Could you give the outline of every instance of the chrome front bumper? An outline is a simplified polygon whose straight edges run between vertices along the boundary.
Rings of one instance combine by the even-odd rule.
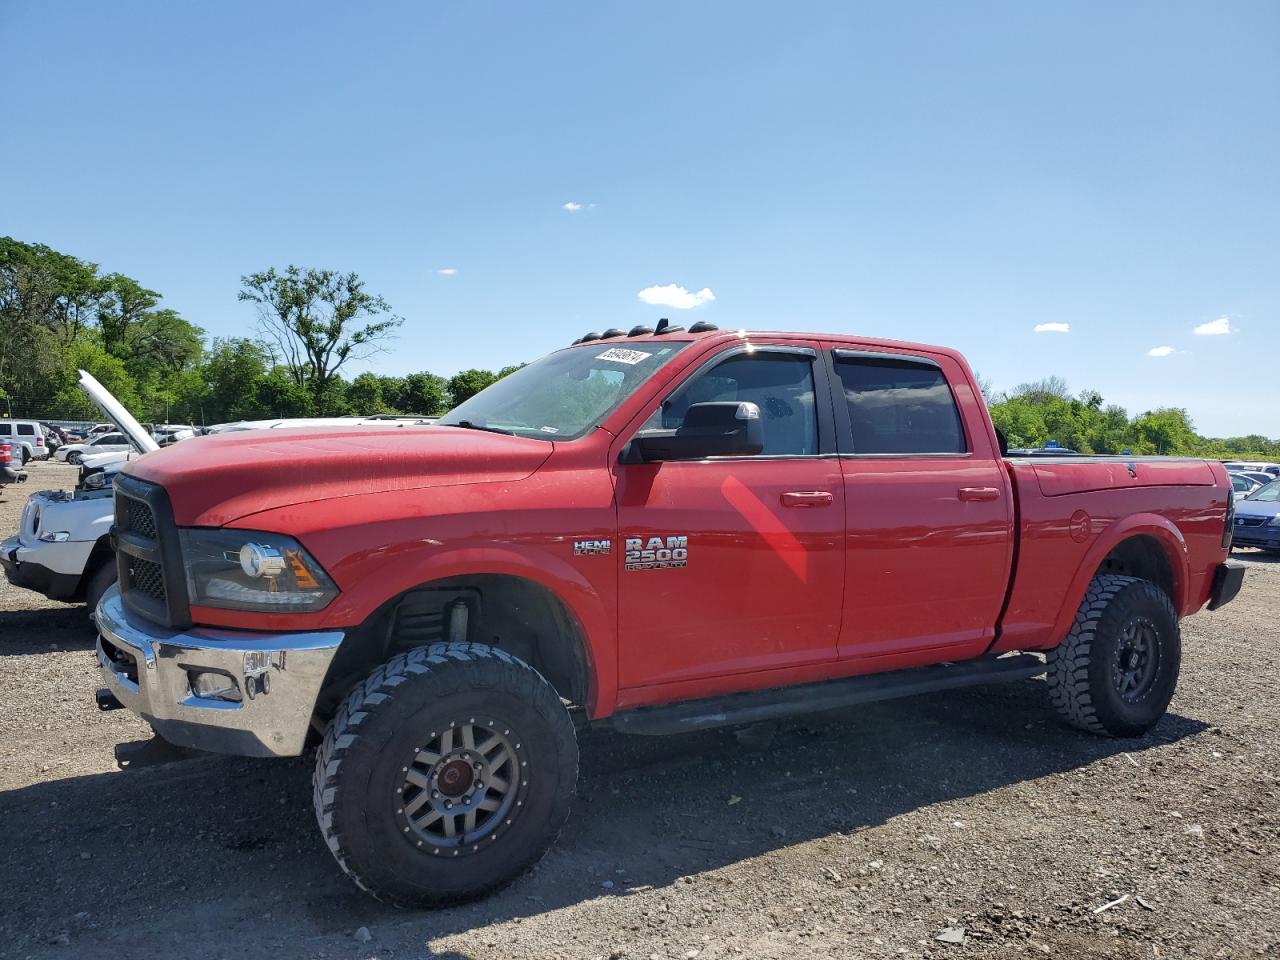
[[[176,745],[215,752],[254,756],[294,756],[302,753],[316,700],[331,661],[344,635],[341,631],[260,634],[200,627],[185,632],[169,631],[130,615],[125,609],[117,587],[111,587],[93,614],[99,633],[96,654],[109,689],[119,702],[151,723],[161,737]],[[213,679],[225,685],[218,698],[196,695],[192,689],[192,676],[213,673]]]

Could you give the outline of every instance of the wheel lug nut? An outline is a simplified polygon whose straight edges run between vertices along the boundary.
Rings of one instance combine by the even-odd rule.
[[[444,806],[445,804],[446,809],[451,809],[453,806],[453,802],[450,800],[446,800]]]

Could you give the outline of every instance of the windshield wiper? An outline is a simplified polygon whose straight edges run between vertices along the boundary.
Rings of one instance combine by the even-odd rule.
[[[516,435],[514,431],[504,429],[476,423],[470,420],[462,420],[455,423],[447,424],[440,424],[446,426],[453,426],[466,429],[470,429],[512,436]]]

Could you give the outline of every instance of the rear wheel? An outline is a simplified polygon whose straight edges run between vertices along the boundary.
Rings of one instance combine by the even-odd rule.
[[[380,899],[401,906],[437,904],[476,897],[505,885],[541,857],[558,835],[567,816],[576,782],[578,754],[574,726],[556,692],[531,666],[505,652],[485,645],[460,643],[425,646],[391,659],[351,693],[331,722],[317,757],[313,781],[316,816],[331,852],[357,884]]]
[[[1062,716],[1073,725],[1092,732],[1121,737],[1143,736],[1164,714],[1175,690],[1180,664],[1180,632],[1176,614],[1167,593],[1151,582],[1131,577],[1106,575],[1096,577],[1091,583],[1066,639],[1049,654],[1047,675],[1051,701]]]

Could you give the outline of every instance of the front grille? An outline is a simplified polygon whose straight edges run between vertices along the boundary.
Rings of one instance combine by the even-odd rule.
[[[189,626],[189,612],[177,533],[170,504],[163,488],[127,475],[119,476],[114,484],[115,522],[114,528],[119,586],[124,606],[145,618],[172,627]]]
[[[1260,526],[1265,523],[1267,518],[1261,517],[1257,517],[1237,516],[1236,520],[1237,526],[1252,527]]]
[[[149,505],[133,499],[125,499],[124,504],[124,510],[118,518],[121,522],[121,528],[152,540],[156,539],[157,533],[153,511]]]
[[[166,594],[162,568],[159,563],[149,561],[133,557],[128,557],[128,581],[131,587],[160,602],[165,602]]]

